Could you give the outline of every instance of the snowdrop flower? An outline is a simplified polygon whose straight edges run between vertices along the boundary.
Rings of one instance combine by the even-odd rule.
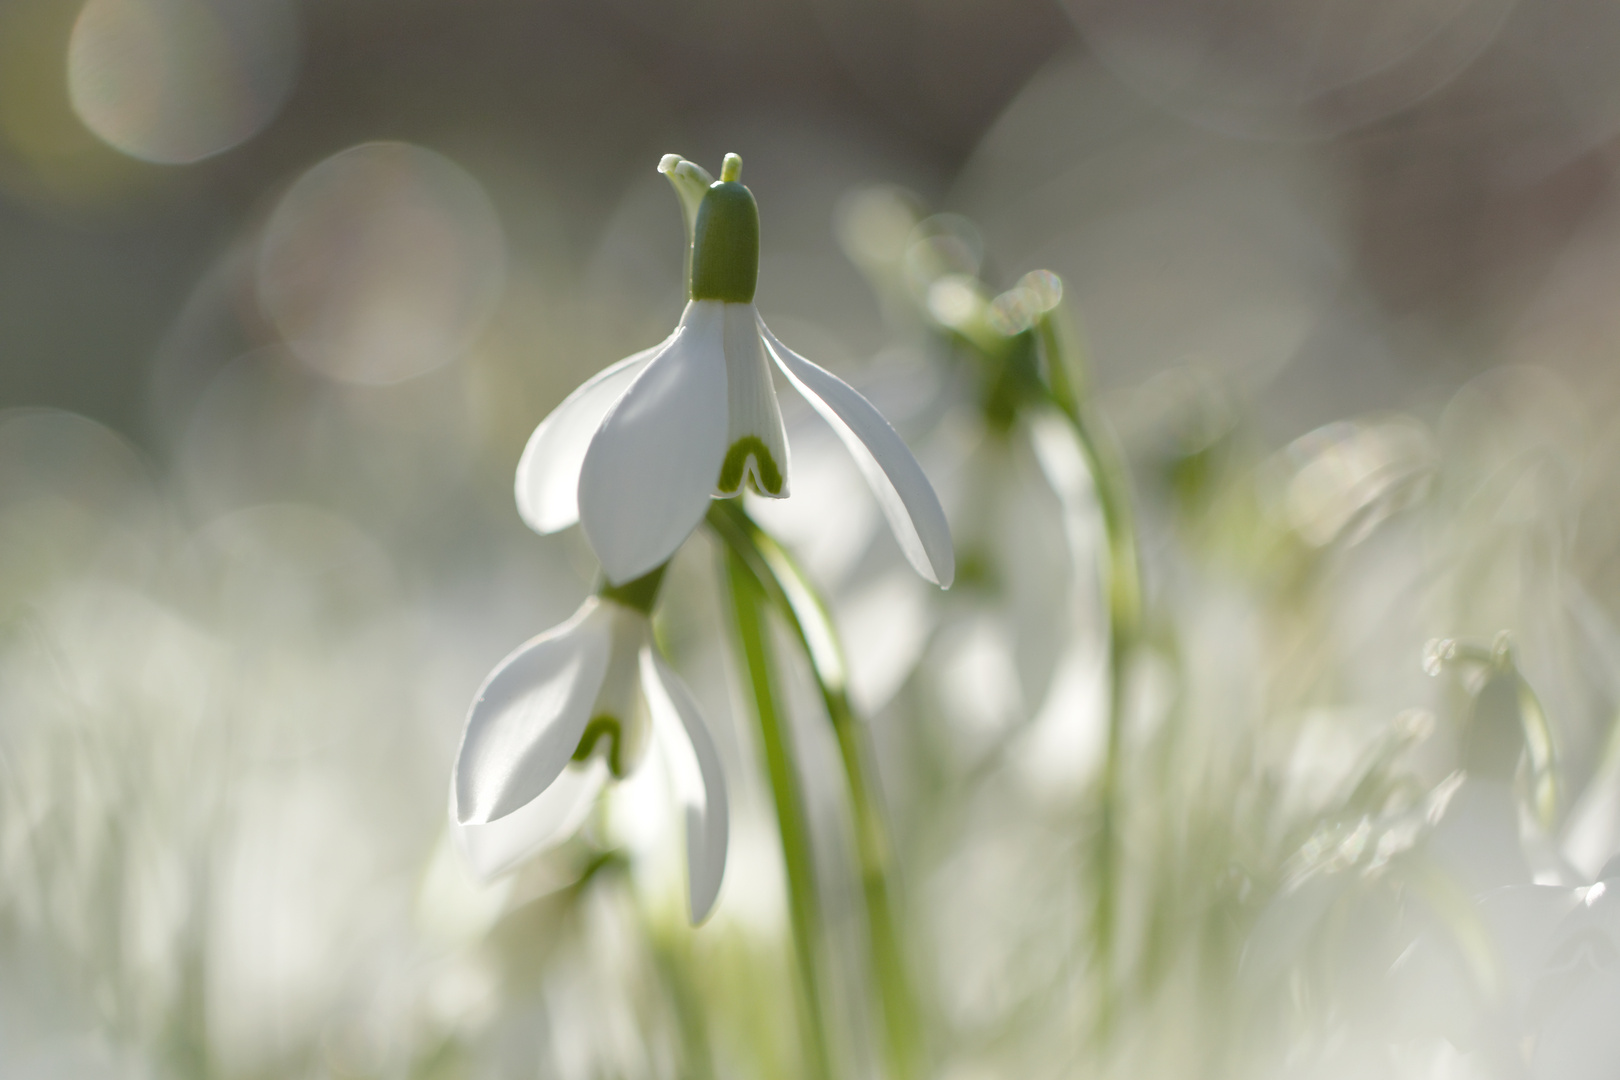
[[[884,417],[854,388],[781,344],[753,306],[760,248],[758,210],[750,190],[738,182],[741,158],[728,154],[719,182],[695,165],[670,154],[659,164],[681,197],[689,228],[689,302],[672,336],[659,345],[621,360],[578,387],[532,434],[518,466],[515,495],[522,518],[539,533],[551,533],[579,521],[610,582],[626,583],[665,563],[705,515],[710,498],[740,495],[745,483],[764,496],[784,499],[789,493],[789,452],[767,354],[795,389],[830,423],[859,464],[911,565],[927,579],[947,588],[954,577],[954,556],[944,512],[921,467]]]
[[[503,660],[485,680],[470,709],[452,781],[451,828],[457,846],[479,877],[490,878],[566,837],[579,825],[608,777],[623,778],[638,766],[654,740],[669,763],[677,795],[685,806],[691,918],[700,923],[714,907],[724,869],[728,839],[727,795],[716,749],[689,692],[654,646],[649,615],[664,570],[660,568],[622,587],[608,586],[586,601],[569,621],[529,641]]]

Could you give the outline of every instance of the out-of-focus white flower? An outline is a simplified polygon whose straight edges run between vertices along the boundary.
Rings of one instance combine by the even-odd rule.
[[[1620,901],[1620,860],[1612,858],[1592,884],[1579,886],[1524,884],[1492,889],[1476,897],[1468,910],[1453,913],[1449,929],[1433,925],[1403,955],[1392,974],[1398,1011],[1407,1028],[1437,1030],[1460,1048],[1492,1064],[1499,1074],[1565,1080],[1613,1076],[1620,1065],[1620,1040],[1612,1021],[1620,996]]]
[[[581,385],[536,428],[519,462],[515,488],[520,515],[536,531],[549,534],[579,521],[610,582],[623,584],[666,562],[703,517],[711,498],[737,496],[746,481],[763,496],[788,496],[788,447],[767,356],[834,429],[858,462],[911,565],[927,579],[948,588],[954,576],[954,556],[946,519],[927,477],[898,434],[870,402],[845,382],[784,346],[766,326],[753,304],[758,265],[758,211],[751,192],[737,181],[741,160],[729,154],[718,183],[696,166],[670,154],[660,165],[681,196],[692,231],[690,301],[675,331],[665,342],[620,361]]]
[[[589,598],[569,621],[529,641],[502,661],[485,681],[472,704],[452,780],[450,827],[457,846],[479,877],[493,877],[569,835],[580,824],[608,776],[623,778],[639,765],[650,743],[656,740],[670,767],[678,797],[685,807],[692,922],[701,922],[713,908],[724,871],[729,830],[726,789],[717,751],[691,695],[654,646],[648,613],[652,589],[635,596],[637,583]]]

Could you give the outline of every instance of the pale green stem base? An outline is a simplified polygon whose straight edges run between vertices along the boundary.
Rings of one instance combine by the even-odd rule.
[[[1036,329],[1046,360],[1048,383],[1054,400],[1072,426],[1092,476],[1109,554],[1105,581],[1109,623],[1109,667],[1108,720],[1104,760],[1100,782],[1095,870],[1097,890],[1093,929],[1097,952],[1099,983],[1098,1035],[1106,1041],[1112,1031],[1117,990],[1114,953],[1119,885],[1120,833],[1125,705],[1130,664],[1142,634],[1142,595],[1136,535],[1126,472],[1101,423],[1082,403],[1072,381],[1077,365],[1070,331],[1059,323],[1059,310],[1039,320]]]
[[[923,1054],[917,1014],[906,966],[904,944],[893,914],[889,881],[892,870],[892,849],[869,763],[868,734],[847,698],[845,669],[836,631],[813,586],[785,550],[753,522],[733,499],[713,503],[708,522],[730,551],[731,558],[744,566],[802,644],[834,730],[849,791],[868,936],[869,961],[884,1017],[889,1075],[895,1080],[910,1080],[920,1074]]]
[[[728,583],[740,647],[756,709],[785,862],[791,923],[797,957],[805,1054],[808,1074],[815,1080],[832,1080],[831,1055],[823,1010],[820,969],[821,947],[825,934],[815,878],[810,834],[791,743],[791,735],[778,708],[767,622],[764,592],[740,557],[731,552],[726,560]]]

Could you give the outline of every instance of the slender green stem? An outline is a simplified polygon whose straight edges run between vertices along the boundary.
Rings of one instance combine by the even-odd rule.
[[[1047,378],[1053,399],[1072,426],[1093,479],[1104,528],[1108,557],[1106,584],[1109,618],[1109,687],[1107,736],[1099,793],[1099,826],[1095,867],[1097,892],[1094,925],[1101,989],[1099,1027],[1105,1038],[1112,1027],[1115,990],[1114,952],[1119,884],[1120,823],[1125,705],[1130,661],[1142,634],[1142,595],[1136,536],[1126,471],[1101,422],[1080,398],[1075,388],[1078,364],[1071,345],[1072,335],[1060,322],[1060,308],[1039,320],[1036,329],[1046,360]]]
[[[757,713],[782,846],[788,886],[790,915],[800,980],[805,1052],[810,1074],[816,1080],[830,1080],[832,1060],[824,1016],[819,963],[825,931],[816,884],[810,834],[805,806],[793,757],[791,737],[778,706],[766,617],[766,595],[748,566],[733,552],[727,557],[727,575],[737,633]]]
[[[903,939],[894,918],[889,882],[893,869],[892,845],[878,799],[866,729],[848,699],[846,670],[836,630],[813,585],[785,549],[749,518],[736,499],[713,502],[707,519],[715,532],[748,570],[802,644],[836,736],[849,790],[873,978],[883,1007],[890,1076],[905,1080],[920,1074],[922,1049],[916,1008],[907,971]]]
[[[896,1080],[909,1080],[919,1074],[920,1043],[917,1017],[905,961],[905,952],[894,918],[888,883],[892,862],[888,831],[874,800],[867,729],[857,720],[841,692],[828,702],[850,791],[867,929],[870,960],[883,1008],[890,1073]]]

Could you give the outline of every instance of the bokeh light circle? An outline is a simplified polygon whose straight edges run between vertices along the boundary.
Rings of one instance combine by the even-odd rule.
[[[326,376],[356,384],[390,384],[432,371],[463,352],[486,322],[501,294],[505,277],[505,245],[499,221],[481,186],[463,169],[439,154],[405,143],[377,142],[353,147],[321,162],[299,179],[281,200],[266,226],[257,267],[259,301],[266,315],[302,359]]]
[[[1154,102],[1196,124],[1222,133],[1264,138],[1322,137],[1365,124],[1410,106],[1445,85],[1469,66],[1497,36],[1515,0],[1366,0],[1348,5],[1331,0],[1241,0],[1213,5],[1202,0],[1065,0],[1065,7],[1093,51],[1114,73]]]
[[[258,132],[273,118],[291,90],[297,70],[299,48],[297,18],[290,0],[87,0],[69,38],[67,73],[70,102],[82,122],[102,140],[132,157],[160,164],[188,164],[231,148]]]

